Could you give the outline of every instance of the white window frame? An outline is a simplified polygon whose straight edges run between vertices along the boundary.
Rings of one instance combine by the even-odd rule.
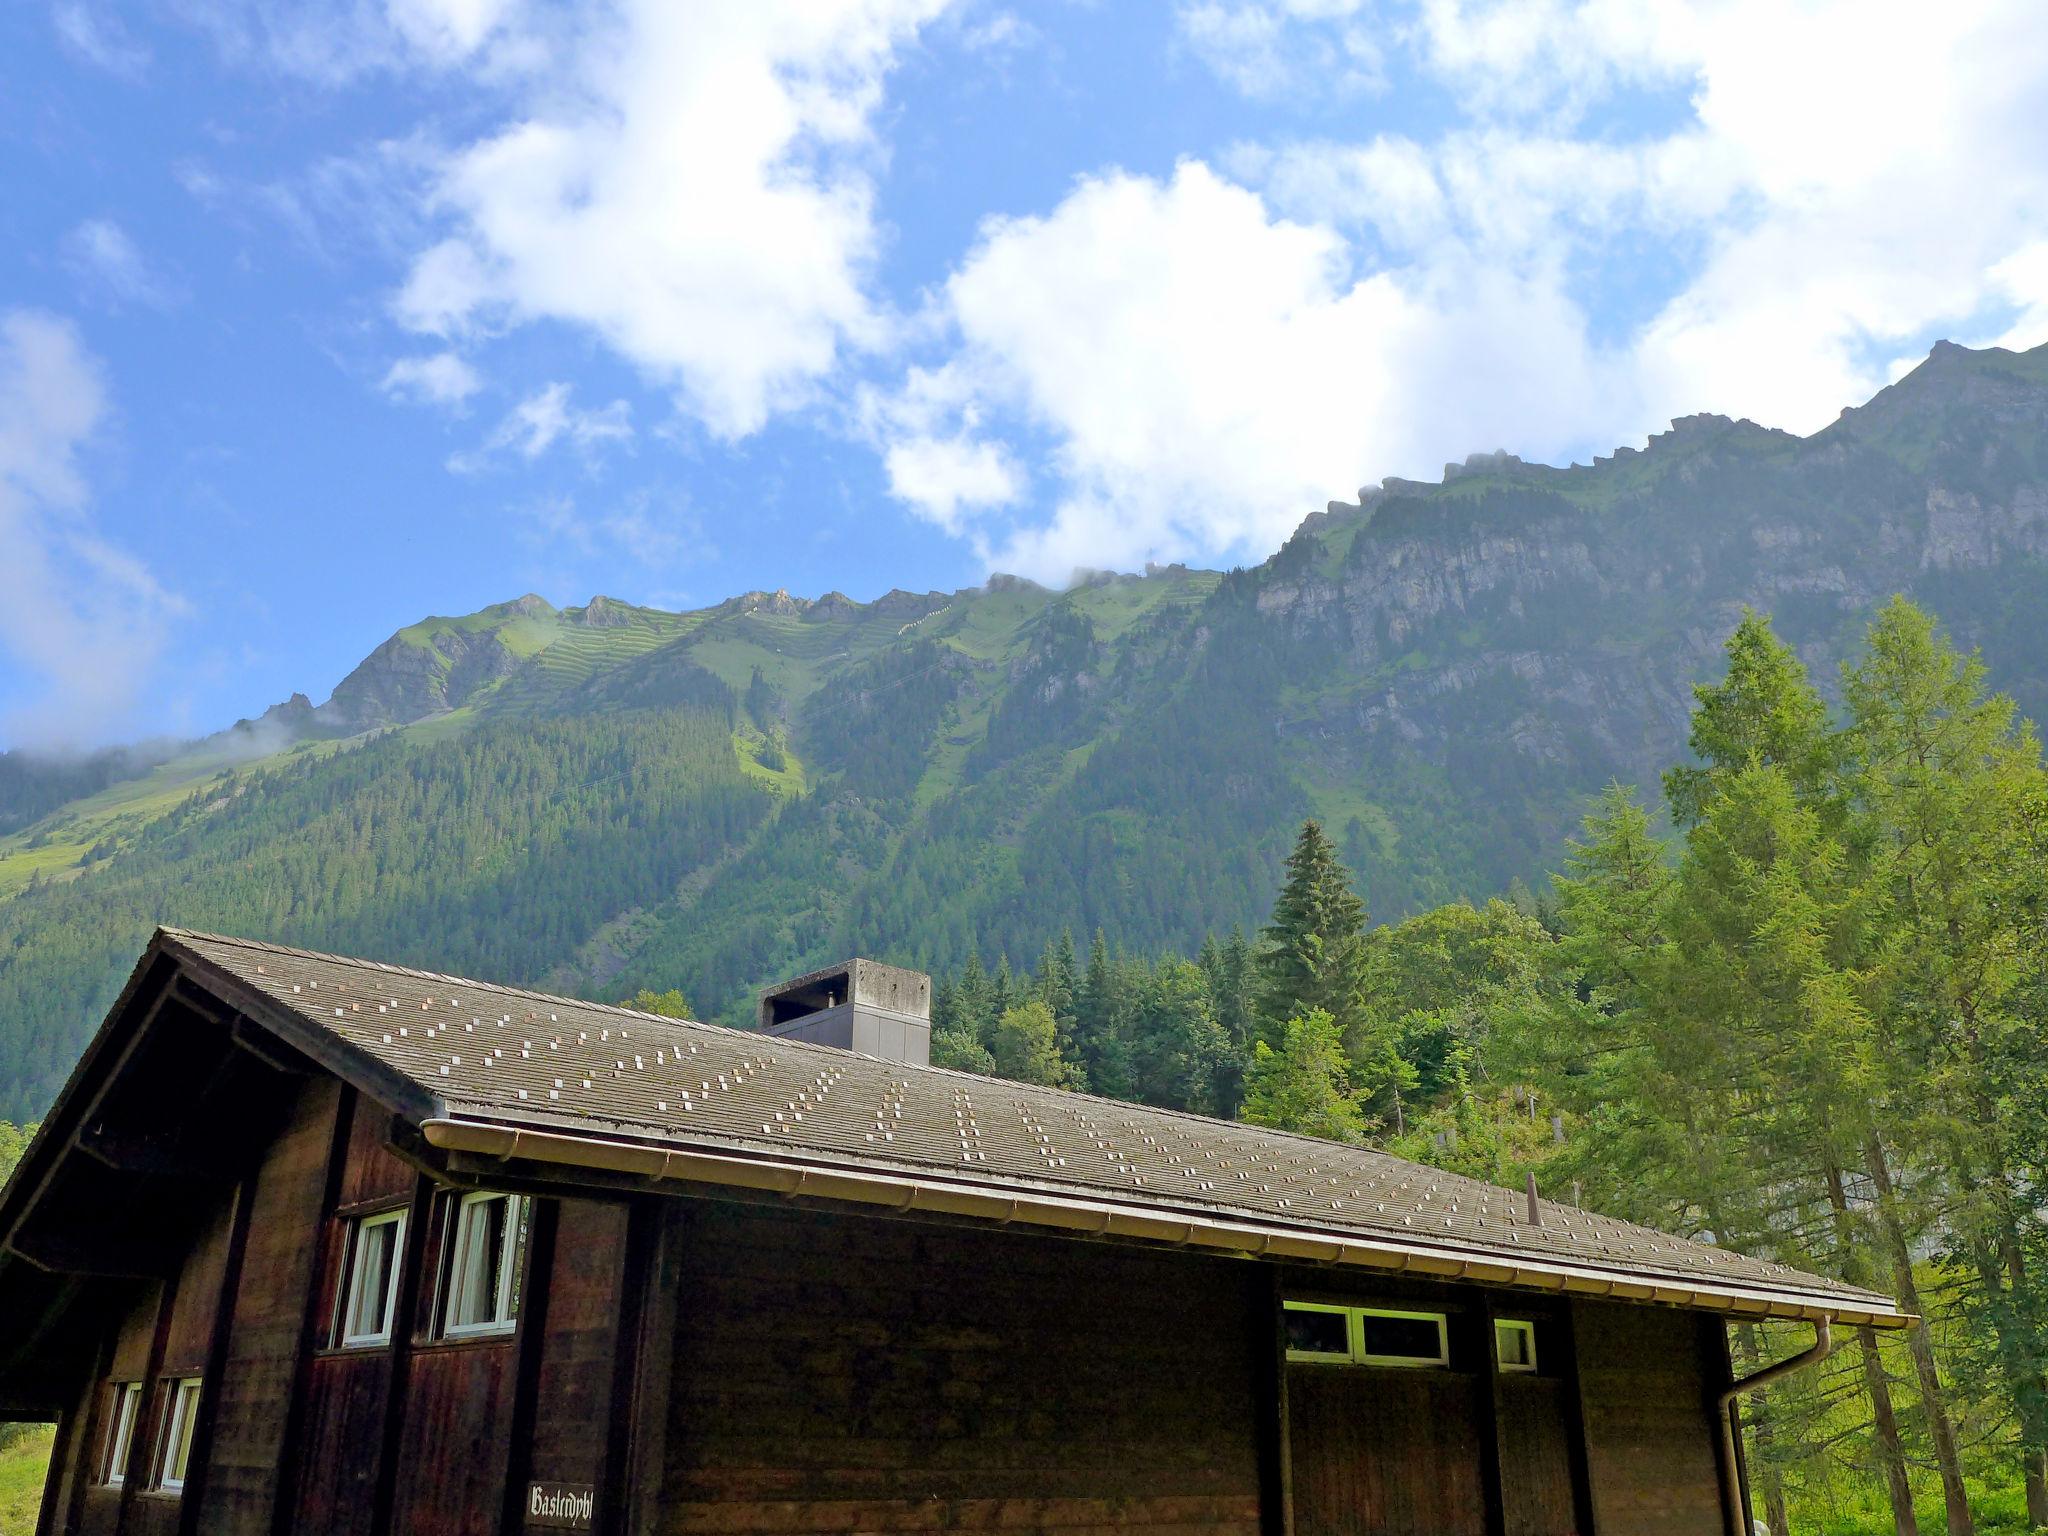
[[[515,1331],[518,1321],[512,1294],[518,1282],[516,1267],[523,1257],[521,1229],[526,1216],[525,1197],[500,1191],[475,1191],[462,1195],[455,1205],[451,1230],[451,1249],[442,1314],[442,1337],[452,1339],[499,1335]],[[492,1301],[492,1316],[486,1321],[460,1323],[453,1321],[465,1296],[465,1283],[476,1227],[481,1221],[469,1213],[496,1200],[506,1202],[504,1226],[499,1241],[497,1289]]]
[[[1343,1315],[1346,1320],[1347,1349],[1345,1353],[1290,1349],[1286,1351],[1288,1361],[1313,1364],[1356,1365],[1410,1369],[1447,1369],[1450,1362],[1448,1342],[1448,1313],[1304,1301],[1285,1300],[1283,1310]],[[1431,1322],[1436,1327],[1437,1351],[1435,1357],[1372,1354],[1365,1345],[1365,1323],[1368,1318]]]
[[[189,1472],[189,1457],[196,1421],[202,1382],[198,1376],[175,1379],[168,1384],[169,1413],[155,1487],[167,1492],[182,1492]]]
[[[132,1452],[134,1433],[140,1414],[142,1383],[138,1380],[113,1383],[112,1414],[109,1424],[104,1482],[106,1486],[119,1487],[125,1483],[127,1463]]]
[[[1345,1320],[1346,1348],[1342,1353],[1302,1349],[1288,1347],[1286,1357],[1290,1362],[1333,1364],[1350,1364],[1355,1360],[1357,1352],[1357,1328],[1350,1309],[1341,1305],[1289,1300],[1283,1303],[1283,1311],[1340,1316]]]
[[[1494,1318],[1494,1351],[1498,1369],[1504,1373],[1534,1374],[1539,1370],[1535,1321],[1528,1319]],[[1503,1334],[1512,1334],[1526,1340],[1527,1363],[1509,1360],[1500,1347]]]
[[[1402,1310],[1379,1308],[1358,1308],[1354,1322],[1356,1357],[1361,1364],[1402,1368],[1439,1369],[1448,1367],[1449,1361],[1447,1314],[1439,1312]],[[1377,1355],[1367,1352],[1364,1340],[1364,1321],[1369,1317],[1406,1321],[1434,1322],[1437,1339],[1437,1353],[1435,1357],[1395,1355]]]
[[[350,1224],[348,1238],[348,1259],[336,1331],[340,1348],[370,1348],[390,1344],[406,1235],[407,1211],[400,1209],[354,1219]],[[362,1239],[367,1231],[385,1227],[394,1228],[384,1280],[384,1293],[376,1330],[368,1332],[351,1332],[362,1282],[366,1247]]]

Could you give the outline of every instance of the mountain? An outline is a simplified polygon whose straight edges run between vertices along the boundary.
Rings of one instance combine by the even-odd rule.
[[[741,1022],[755,986],[856,950],[929,966],[1031,954],[1064,927],[1155,949],[1263,918],[1294,825],[1314,813],[1339,837],[1378,918],[1540,877],[1557,862],[1591,794],[1612,779],[1644,784],[1682,752],[1691,694],[1746,604],[1767,612],[1827,684],[1877,602],[1902,590],[1936,610],[2036,719],[2048,697],[2048,355],[1942,346],[1899,382],[1807,439],[1720,417],[1686,417],[1638,450],[1563,469],[1477,455],[1432,484],[1393,480],[1311,516],[1284,548],[1255,569],[1090,576],[1063,593],[1001,576],[971,591],[810,600],[760,591],[684,614],[599,599],[561,610],[534,596],[406,628],[383,643],[317,707],[301,695],[208,740],[57,767],[0,757],[0,1117],[31,1115],[47,1102],[154,922],[213,928],[604,997],[680,984],[706,1015]]]

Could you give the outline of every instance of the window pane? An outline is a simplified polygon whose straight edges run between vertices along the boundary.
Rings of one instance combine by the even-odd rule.
[[[125,1383],[116,1387],[115,1392],[106,1479],[109,1484],[121,1484],[124,1480],[140,1393],[140,1383]]]
[[[1526,1322],[1503,1321],[1496,1321],[1496,1344],[1499,1363],[1504,1370],[1533,1370],[1536,1366],[1533,1325]]]
[[[1378,1316],[1369,1313],[1364,1316],[1364,1352],[1369,1357],[1439,1361],[1442,1355],[1439,1320],[1435,1317],[1413,1318]]]
[[[167,1444],[166,1463],[161,1482],[166,1487],[181,1487],[186,1479],[192,1440],[196,1423],[196,1413],[200,1382],[194,1378],[178,1382],[174,1391],[172,1419]]]
[[[524,1200],[502,1193],[464,1199],[455,1216],[455,1259],[449,1268],[449,1309],[446,1313],[446,1329],[498,1329],[509,1326],[516,1313],[516,1278],[524,1221]]]
[[[384,1217],[361,1222],[356,1228],[348,1291],[343,1313],[343,1343],[382,1342],[388,1335],[396,1268],[403,1227],[402,1217]]]
[[[1342,1311],[1314,1311],[1289,1308],[1284,1313],[1286,1330],[1287,1348],[1291,1351],[1349,1357],[1348,1320]]]

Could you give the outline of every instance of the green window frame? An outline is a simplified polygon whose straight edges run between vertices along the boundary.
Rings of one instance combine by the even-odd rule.
[[[1443,1312],[1290,1300],[1283,1302],[1284,1311],[1300,1314],[1340,1315],[1345,1321],[1345,1350],[1337,1351],[1288,1347],[1286,1354],[1290,1362],[1317,1364],[1348,1364],[1404,1369],[1445,1369],[1449,1367],[1448,1315]],[[1427,1352],[1374,1348],[1374,1321],[1433,1324],[1433,1351]]]

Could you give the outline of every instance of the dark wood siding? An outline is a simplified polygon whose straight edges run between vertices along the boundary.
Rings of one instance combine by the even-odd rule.
[[[205,1536],[266,1536],[272,1524],[310,1292],[314,1284],[327,1168],[341,1094],[337,1083],[324,1079],[307,1084],[249,1186],[250,1222],[221,1381],[207,1384],[218,1396],[199,1531]]]
[[[1289,1367],[1288,1429],[1291,1447],[1295,1536],[1487,1536],[1479,1421],[1486,1381],[1482,1375],[1463,1372],[1297,1364]]]
[[[550,1271],[545,1318],[545,1345],[539,1362],[526,1475],[535,1480],[597,1487],[604,1484],[620,1346],[619,1331],[629,1215],[626,1205],[570,1200],[561,1202]]]
[[[392,1383],[393,1362],[390,1348],[342,1349],[318,1348],[309,1365],[295,1457],[298,1473],[293,1515],[285,1528],[297,1536],[363,1536],[372,1528],[381,1450]],[[368,1098],[356,1097],[338,1181],[337,1209],[351,1213],[403,1204],[413,1193],[418,1177],[386,1148],[389,1113]],[[340,1279],[346,1222],[332,1215],[316,1228],[312,1322],[319,1344],[326,1345]],[[410,1247],[422,1239],[409,1220],[406,1241]]]
[[[1596,1527],[1601,1536],[1723,1536],[1717,1449],[1712,1412],[1714,1369],[1707,1345],[1724,1327],[1718,1319],[1680,1311],[1612,1303],[1581,1303],[1573,1308],[1589,1477]]]
[[[1496,1400],[1505,1536],[1569,1536],[1580,1529],[1574,1498],[1570,1438],[1572,1419],[1569,1381],[1558,1377],[1508,1374],[1499,1377]]]
[[[487,1536],[498,1529],[510,1445],[513,1345],[510,1339],[420,1347],[409,1356],[392,1530],[404,1536]]]
[[[1257,1359],[1271,1343],[1269,1280],[1254,1266],[966,1229],[708,1204],[695,1209],[683,1242],[660,1531],[863,1532],[995,1527],[1017,1532],[1158,1527],[1253,1534],[1259,1526]]]

